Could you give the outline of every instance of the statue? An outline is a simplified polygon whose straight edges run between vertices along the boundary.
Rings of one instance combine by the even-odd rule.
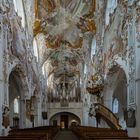
[[[9,118],[9,109],[6,105],[4,108],[4,110],[2,114],[3,119],[2,124],[6,129],[8,127],[10,123]]]
[[[127,127],[131,128],[135,128],[136,127],[136,123],[135,110],[132,108],[131,108],[127,111],[126,122]]]
[[[66,83],[63,83],[62,88],[62,97],[65,98],[66,97],[65,84]]]

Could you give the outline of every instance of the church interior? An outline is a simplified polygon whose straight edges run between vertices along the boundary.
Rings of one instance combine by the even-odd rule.
[[[0,0],[0,92],[0,140],[79,140],[133,140],[140,139],[140,71],[140,0]]]

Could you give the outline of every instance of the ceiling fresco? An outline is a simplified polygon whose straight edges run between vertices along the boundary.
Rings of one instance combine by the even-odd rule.
[[[45,46],[46,47],[42,46],[42,50],[45,52],[40,56],[44,59],[42,63],[47,62],[52,67],[47,70],[49,75],[53,73],[57,77],[63,77],[61,76],[67,73],[68,78],[70,74],[71,75],[75,76],[75,72],[80,71],[81,65],[85,61],[85,54],[87,58],[89,56],[90,56],[89,52],[91,45],[91,41],[96,31],[96,28],[94,20],[95,2],[95,0],[35,0],[35,13],[36,19],[34,23],[34,27],[33,29],[35,38],[37,35],[42,34],[44,35],[44,42]]]

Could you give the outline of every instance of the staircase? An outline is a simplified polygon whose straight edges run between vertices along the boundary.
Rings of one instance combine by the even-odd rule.
[[[112,111],[103,105],[99,103],[95,103],[97,104],[94,104],[96,109],[95,108],[96,114],[96,116],[97,122],[101,120],[99,119],[103,119],[110,127],[110,128],[117,129],[121,129],[121,125],[120,127],[118,119]]]

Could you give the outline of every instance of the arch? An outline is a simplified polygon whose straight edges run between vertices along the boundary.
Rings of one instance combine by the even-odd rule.
[[[121,128],[126,129],[126,123],[124,119],[125,117],[124,118],[124,113],[127,108],[127,95],[128,97],[127,89],[127,85],[128,81],[126,73],[122,67],[121,68],[118,64],[114,66],[110,69],[108,74],[106,78],[107,78],[107,83],[108,81],[107,85],[109,85],[107,89],[106,90],[103,94],[104,94],[104,100],[108,100],[109,101],[108,103],[106,102],[105,104],[109,109],[113,111],[113,103],[116,98],[118,101],[118,112],[115,113],[115,114],[119,119],[119,124],[123,127]]]
[[[113,61],[113,66],[109,68],[108,73],[107,71],[106,79],[112,78],[114,81],[111,85],[113,85],[114,82],[118,81],[119,80],[114,80],[114,79],[114,75],[116,78],[115,79],[117,79],[117,77],[120,77],[119,74],[123,75],[124,77],[125,80],[126,78],[126,85],[128,82],[128,70],[126,64],[127,63],[120,58],[122,57],[118,57],[117,59]]]
[[[11,69],[11,73],[10,71],[8,80],[9,84],[9,91],[8,95],[9,99],[10,117],[10,126],[14,126],[15,128],[15,124],[14,122],[15,118],[18,118],[19,119],[18,126],[16,122],[16,127],[24,127],[25,119],[26,119],[25,104],[24,102],[25,98],[26,94],[27,96],[28,87],[26,79],[26,74],[24,73],[26,73],[23,67],[19,64],[17,65]],[[14,102],[17,98],[19,102],[19,114],[18,112],[14,112]]]
[[[125,60],[122,60],[122,57],[117,57],[117,59],[115,61],[121,70],[122,69],[124,72],[128,83],[128,78],[129,80],[128,75],[128,68],[127,64]]]
[[[116,112],[116,116],[119,118],[119,122],[123,129],[126,129],[126,120],[123,118],[125,118],[124,113],[127,109],[127,95],[128,97],[127,92],[127,81],[125,73],[122,69],[120,71],[117,79],[119,80],[116,82],[116,86],[115,86],[112,98],[112,102],[113,104],[113,100],[117,99],[118,101],[118,112]]]
[[[56,113],[50,117],[49,122],[50,125],[58,125],[62,127],[60,128],[68,128],[74,125],[80,125],[81,124],[81,120],[80,117],[79,117],[75,114],[70,112],[64,111]],[[66,121],[65,120],[67,117],[67,124],[66,126]]]
[[[21,78],[21,82],[22,82],[25,93],[26,94],[22,95],[27,97],[29,95],[27,94],[29,90],[28,88],[28,84],[26,83],[28,83],[27,78],[27,73],[25,69],[21,64],[17,62],[18,63],[14,62],[13,63],[9,69],[8,82],[9,80],[10,74],[14,71],[18,73],[20,78]]]
[[[9,76],[14,69],[16,69],[16,67],[22,67],[20,68],[24,69],[21,65],[19,59],[18,58],[14,58],[11,63],[9,67],[8,78]]]

